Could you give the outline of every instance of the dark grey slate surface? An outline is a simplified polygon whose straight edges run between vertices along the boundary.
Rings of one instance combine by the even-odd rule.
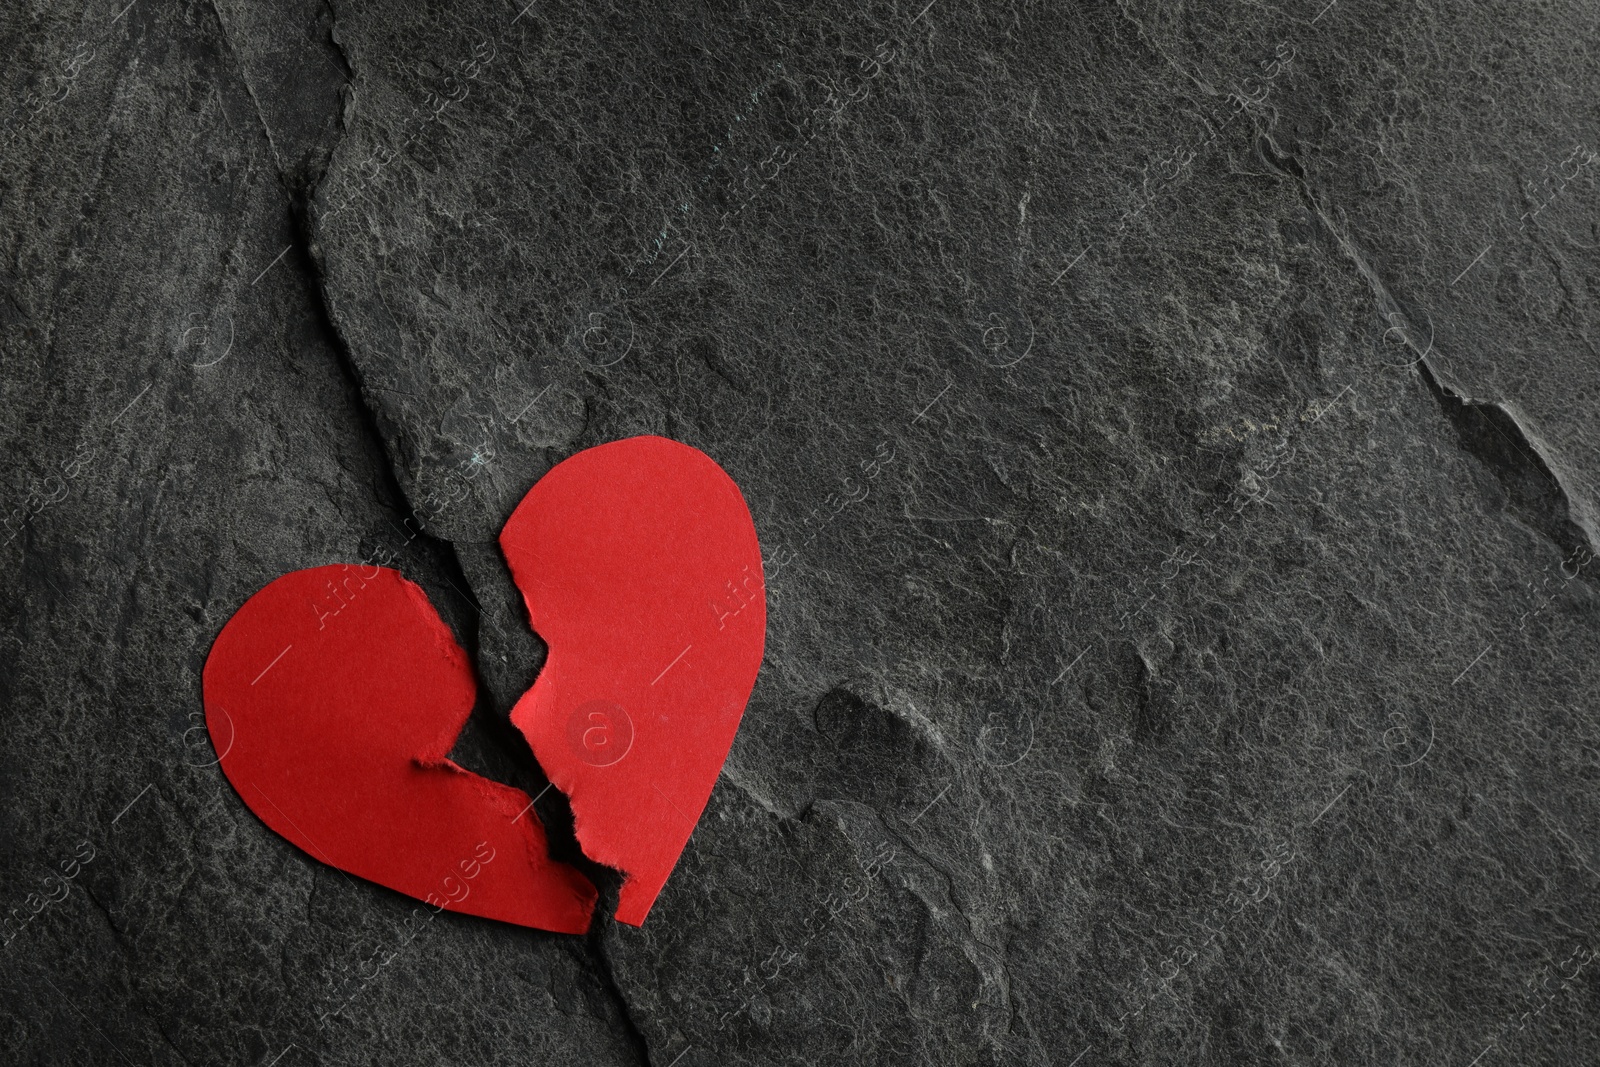
[[[13,1063],[1097,1064],[1588,1064],[1600,1053],[1597,653],[1600,463],[1593,319],[1600,290],[1596,15],[1582,5],[1221,3],[606,6],[121,0],[0,13],[4,597],[0,599],[0,876],[7,926],[0,1056]],[[504,718],[544,659],[494,541],[502,521],[542,472],[582,447],[646,431],[702,447],[745,489],[768,557],[768,655],[734,750],[694,838],[647,924],[568,939],[445,914],[405,941],[411,901],[318,864],[266,830],[223,781],[200,723],[199,673],[215,633],[249,594],[287,570],[395,551],[475,656],[485,698],[456,755],[472,768],[537,792],[544,779]],[[560,849],[572,847],[559,796],[540,806]]]

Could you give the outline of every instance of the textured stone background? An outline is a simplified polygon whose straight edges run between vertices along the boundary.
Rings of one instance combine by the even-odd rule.
[[[1600,14],[1589,4],[1284,0],[635,5],[371,0],[19,0],[0,11],[0,434],[5,517],[0,613],[1,1060],[21,1064],[1167,1064],[1589,1064],[1600,1058],[1600,562],[1600,220]],[[200,670],[215,634],[248,595],[285,571],[396,550],[476,658],[485,696],[457,756],[485,774],[532,787],[542,779],[504,720],[543,659],[493,538],[539,474],[580,448],[644,431],[677,437],[714,455],[745,489],[769,558],[769,652],[737,743],[699,828],[647,925],[561,938],[446,913],[402,944],[409,900],[319,865],[265,829],[223,781],[200,723]],[[560,797],[540,809],[560,838]]]

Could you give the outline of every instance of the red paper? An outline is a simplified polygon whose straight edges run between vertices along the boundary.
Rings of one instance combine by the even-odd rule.
[[[616,918],[635,926],[642,924],[695,827],[731,746],[759,669],[764,647],[766,610],[759,544],[740,489],[714,461],[694,448],[658,437],[638,437],[587,449],[556,466],[530,490],[502,531],[501,543],[536,630],[550,647],[546,666],[511,715],[553,783],[570,798],[578,841],[589,858],[625,872]]]
[[[552,931],[578,933],[587,930],[597,892],[578,871],[549,859],[544,833],[525,793],[469,773],[446,757],[474,704],[475,684],[469,662],[420,589],[390,569],[343,565],[296,571],[276,580],[248,600],[222,630],[207,660],[203,680],[207,722],[225,774],[246,803],[269,827],[318,860],[439,907]]]

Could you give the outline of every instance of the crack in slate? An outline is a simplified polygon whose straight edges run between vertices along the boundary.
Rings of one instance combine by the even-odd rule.
[[[585,961],[616,1008],[627,1041],[642,1067],[652,1067],[653,1063],[646,1038],[634,1018],[625,995],[615,977],[610,960],[605,951],[602,925],[596,924],[586,937],[585,945],[587,952],[583,954]],[[610,907],[597,908],[597,914],[603,911],[609,913]],[[608,896],[603,896],[602,900],[608,902]]]
[[[328,12],[330,21],[328,35],[328,39],[332,48],[338,55],[340,63],[343,68],[347,84],[353,88],[355,77],[355,72],[343,44],[338,35],[339,14],[332,0],[323,0],[323,5]],[[344,109],[341,109],[340,123],[342,128],[347,128],[344,121],[345,116]]]
[[[1584,530],[1572,520],[1568,496],[1557,475],[1512,412],[1502,405],[1463,396],[1440,380],[1425,359],[1417,364],[1422,380],[1457,434],[1461,448],[1485,466],[1499,481],[1509,497],[1509,510],[1568,554],[1582,546],[1594,550]]]
[[[1549,460],[1508,405],[1473,398],[1449,384],[1432,359],[1433,341],[1420,350],[1412,329],[1413,318],[1389,290],[1374,267],[1333,220],[1311,188],[1304,169],[1293,153],[1279,150],[1269,134],[1262,131],[1257,144],[1266,164],[1292,181],[1313,213],[1350,261],[1371,292],[1383,318],[1416,356],[1413,364],[1428,391],[1456,432],[1459,447],[1493,473],[1507,494],[1513,514],[1567,554],[1582,546],[1593,554],[1600,536],[1573,518],[1572,496]]]
[[[230,34],[217,0],[209,0],[209,6],[216,20],[221,38],[231,56],[237,79],[249,99],[273,158],[280,183],[288,187],[288,178],[281,154],[254,90],[249,80],[239,51]]]
[[[334,319],[326,287],[327,281],[312,234],[309,205],[317,190],[309,188],[289,200],[295,223],[295,240],[310,267],[316,320],[327,338],[363,432],[376,453],[381,474],[380,498],[387,496],[397,511],[409,511],[417,524],[417,538],[447,582],[476,609],[477,614],[465,613],[461,621],[463,641],[472,663],[480,694],[485,692],[479,663],[481,606],[471,592],[471,585],[452,542],[429,533],[403,490],[390,448],[381,428],[379,413],[366,401],[362,375]],[[546,798],[538,809],[552,857],[577,867],[602,889],[602,903],[606,898],[605,887],[617,874],[585,857],[576,839],[575,820],[565,794],[549,788],[540,794]],[[586,940],[587,952],[576,953],[613,1003],[628,1043],[644,1067],[651,1065],[647,1041],[633,1017],[628,1000],[617,982],[600,941],[603,922],[595,922]],[[510,724],[490,715],[479,718],[489,726],[484,732],[517,766],[536,771],[548,782],[525,740]],[[613,910],[603,906],[596,908],[596,919],[603,919]]]

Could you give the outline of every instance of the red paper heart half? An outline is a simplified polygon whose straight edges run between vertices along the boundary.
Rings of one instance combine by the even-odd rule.
[[[548,662],[511,714],[551,781],[570,798],[578,841],[587,857],[625,872],[616,919],[641,925],[691,835],[728,754],[761,665],[767,614],[759,546],[750,513],[736,484],[713,460],[693,447],[646,435],[590,448],[557,465],[531,489],[501,532],[501,544],[536,630],[549,646]]]
[[[466,657],[421,590],[391,569],[343,565],[297,571],[277,579],[249,599],[222,629],[202,675],[207,724],[226,776],[245,802],[269,827],[318,860],[439,907],[552,931],[580,934],[588,928],[597,892],[578,871],[550,859],[542,827],[526,793],[468,772],[446,757],[475,702],[475,682]]]

